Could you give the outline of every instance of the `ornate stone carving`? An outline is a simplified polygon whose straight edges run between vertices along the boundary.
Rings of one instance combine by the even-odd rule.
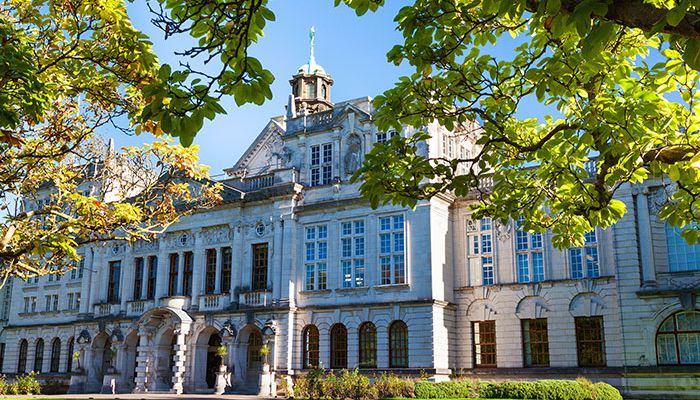
[[[494,227],[497,239],[501,241],[507,241],[511,239],[512,235],[512,226],[511,221],[504,225],[498,221],[494,221]]]
[[[201,236],[203,244],[208,245],[224,243],[231,241],[231,232],[230,227],[226,226],[224,227],[217,227],[206,229],[201,232]]]
[[[362,141],[360,137],[356,134],[351,134],[347,140],[346,151],[344,157],[344,168],[346,175],[351,175],[360,168],[362,161]]]
[[[671,197],[677,188],[675,183],[673,183],[668,185],[651,189],[650,190],[648,202],[649,210],[650,214],[657,215],[663,206],[670,202]]]
[[[167,235],[164,240],[167,248],[172,249],[176,248],[189,247],[193,246],[195,241],[195,237],[189,232],[184,232],[174,232]]]
[[[150,252],[154,252],[158,251],[159,247],[159,243],[157,239],[154,239],[150,241],[142,240],[137,240],[133,245],[133,251],[136,253]]]

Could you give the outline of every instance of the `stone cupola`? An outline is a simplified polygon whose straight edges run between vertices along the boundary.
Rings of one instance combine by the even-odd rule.
[[[333,83],[331,76],[327,74],[323,67],[316,63],[314,52],[315,29],[312,27],[309,34],[310,42],[310,54],[308,62],[297,69],[297,71],[290,81],[292,91],[287,108],[287,119],[292,119],[302,115],[307,115],[332,109],[333,105],[330,95],[330,89]]]

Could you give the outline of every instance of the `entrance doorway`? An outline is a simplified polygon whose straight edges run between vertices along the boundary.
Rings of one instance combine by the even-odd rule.
[[[260,350],[262,346],[262,333],[256,329],[251,331],[248,338],[247,355],[247,380],[250,382],[254,381],[257,382],[258,374],[261,370],[261,364],[262,358],[260,354]]]
[[[215,353],[221,344],[221,337],[217,334],[211,334],[208,343],[207,351],[206,370],[206,381],[208,389],[214,388],[216,378],[216,374],[223,358]]]

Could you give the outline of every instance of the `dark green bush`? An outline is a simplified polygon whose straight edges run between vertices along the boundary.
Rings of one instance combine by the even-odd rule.
[[[371,384],[369,378],[361,374],[356,370],[350,371],[344,370],[337,376],[332,373],[325,373],[320,370],[313,370],[305,376],[297,378],[294,384],[293,394],[296,398],[340,400],[375,400],[379,399],[379,392],[377,387]]]
[[[16,383],[17,383],[20,394],[41,394],[41,386],[36,377],[38,375],[34,372],[30,372],[30,373],[22,375],[16,378]]]
[[[600,382],[595,384],[587,380],[579,379],[575,381],[563,380],[515,381],[493,382],[481,382],[479,388],[479,397],[494,399],[501,399],[505,398],[514,399],[559,400],[623,400],[618,390],[606,383]]]
[[[415,382],[415,398],[462,398],[477,397],[479,387],[476,382],[463,380],[465,381],[434,382],[424,381]]]

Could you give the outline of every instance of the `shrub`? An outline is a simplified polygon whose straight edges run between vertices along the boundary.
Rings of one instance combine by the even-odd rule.
[[[0,395],[5,395],[9,393],[7,393],[8,387],[7,389],[8,384],[7,383],[4,376],[0,376]]]
[[[20,394],[19,385],[17,382],[13,382],[7,385],[7,394],[10,395],[16,395]]]
[[[41,386],[36,377],[37,374],[34,372],[29,372],[31,373],[21,375],[16,379],[16,383],[20,394],[41,394]]]
[[[479,387],[477,383],[465,380],[465,381],[434,382],[424,381],[415,382],[415,397],[420,398],[462,398],[477,397]]]
[[[379,398],[392,398],[399,397],[408,398],[415,397],[415,388],[413,380],[399,378],[396,375],[383,373],[383,374],[376,378],[374,383],[378,390],[379,394]]]
[[[603,382],[595,383],[585,380],[541,380],[532,382],[526,381],[481,382],[479,386],[479,396],[483,398],[497,399],[501,398],[520,399],[555,400],[623,400],[618,390],[608,384]]]
[[[304,376],[299,377],[295,380],[293,390],[295,398],[321,399],[323,395],[323,371],[319,369],[314,369]]]
[[[379,399],[379,392],[377,387],[371,384],[369,378],[361,374],[356,370],[350,371],[344,370],[337,376],[331,373],[326,374],[320,370],[313,370],[305,376],[298,377],[294,384],[293,393],[296,398],[321,399],[364,400],[375,400]]]

